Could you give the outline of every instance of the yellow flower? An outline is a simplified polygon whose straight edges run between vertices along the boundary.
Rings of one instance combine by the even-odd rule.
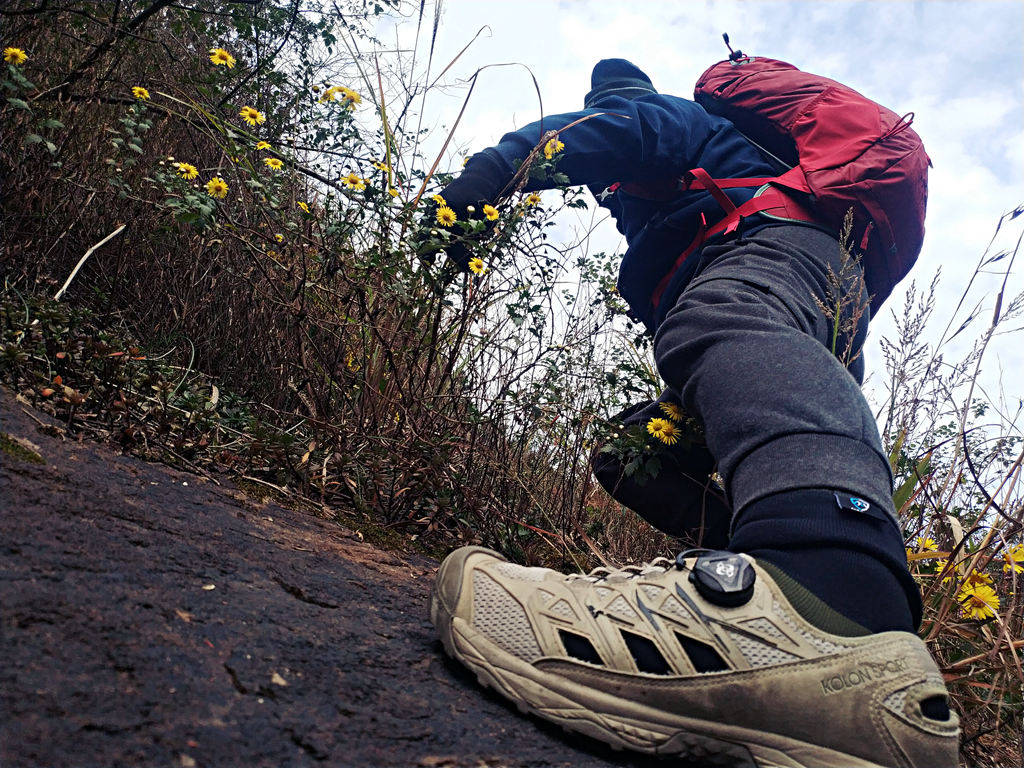
[[[190,180],[195,179],[198,175],[198,169],[192,164],[180,162],[173,163],[176,167],[180,176],[185,179]]]
[[[463,158],[462,165],[464,168],[468,163],[471,157],[467,156]]]
[[[935,575],[942,574],[947,565],[948,559],[936,559],[933,563],[935,570]],[[951,570],[950,572],[946,573],[942,580],[942,584],[948,583],[956,571]]]
[[[498,209],[488,204],[483,206],[482,211],[486,219],[492,221],[499,219],[499,213]]]
[[[991,586],[992,582],[992,577],[985,573],[974,570],[970,572],[961,585],[961,589],[970,588],[977,586]]]
[[[239,113],[245,122],[253,126],[264,123],[266,119],[264,115],[254,108],[250,106],[244,106]]]
[[[275,240],[279,243],[283,242],[284,238],[283,234],[278,233],[274,235]]]
[[[935,542],[932,538],[918,537],[916,541],[917,545],[917,550],[920,552],[924,552],[937,551],[937,546]]]
[[[676,422],[682,421],[683,417],[683,413],[681,408],[678,404],[670,402],[660,402],[659,407],[670,419]]]
[[[1024,572],[1024,544],[1019,544],[1010,550],[1003,553],[1002,557],[1006,562],[1003,567],[1003,572],[1010,572],[1011,570],[1016,573],[1020,573]]]
[[[214,176],[206,183],[205,187],[208,195],[215,198],[221,199],[225,198],[228,192],[228,186],[225,180],[218,176]]]
[[[278,158],[273,157],[264,158],[264,164],[268,167],[274,170],[280,170],[283,166],[283,162]]]
[[[525,198],[524,203],[529,207],[533,207],[537,205],[541,202],[541,197],[538,193],[534,192]]]
[[[374,162],[373,164],[375,168],[384,172],[388,172],[390,170],[387,164],[383,162]]]
[[[968,618],[981,620],[994,616],[999,607],[999,599],[992,587],[985,584],[978,584],[973,586],[962,588],[957,596],[957,600],[961,605],[964,615]]]
[[[434,194],[430,199],[438,205],[442,207],[447,206],[447,202],[445,200],[440,194]]]
[[[132,93],[137,99],[142,100],[146,100],[150,99],[150,95],[147,89],[139,86],[136,86],[131,88]]]
[[[355,108],[353,107],[361,102],[361,96],[356,92],[348,88],[342,87],[341,91],[343,95],[343,101],[347,101],[350,108]]]
[[[651,418],[646,426],[648,432],[657,439],[669,445],[673,445],[677,442],[679,435],[679,429],[671,422],[665,419],[659,418]]]
[[[350,172],[347,176],[342,179],[342,181],[348,188],[360,191],[366,189],[365,179],[362,178],[354,172]]]
[[[308,204],[303,201],[299,201],[297,204],[300,209],[307,213],[311,212]]]
[[[468,265],[469,269],[476,275],[483,274],[486,270],[483,260],[478,257],[476,257],[469,260]]]
[[[399,196],[399,194],[398,190],[392,187],[388,189],[388,193],[391,197],[395,198]]]
[[[219,66],[225,66],[230,69],[235,67],[236,61],[235,57],[223,48],[217,47],[219,48],[214,48],[209,51],[210,56],[209,57],[211,62]]]
[[[546,159],[552,159],[553,155],[563,150],[565,144],[556,138],[552,138],[546,143],[543,151]]]
[[[6,47],[3,52],[4,61],[13,65],[20,65],[27,61],[27,55],[24,50],[16,47]]]
[[[255,150],[271,150],[272,148],[269,142],[262,140],[255,145]]]
[[[457,219],[455,212],[451,208],[446,205],[442,205],[436,212],[436,221],[443,226],[448,227],[455,223]]]

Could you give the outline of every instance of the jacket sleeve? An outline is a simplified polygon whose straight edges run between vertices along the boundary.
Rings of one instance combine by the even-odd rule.
[[[466,170],[477,169],[510,178],[540,139],[544,132],[561,129],[584,117],[588,119],[561,132],[558,138],[564,143],[557,170],[567,175],[573,185],[606,186],[615,182],[643,182],[681,174],[693,167],[692,163],[713,131],[714,125],[708,114],[696,103],[678,97],[656,94],[632,101],[617,97],[610,98],[599,108],[547,116],[543,119],[503,136],[498,144],[473,156],[467,164]],[[531,180],[526,188],[530,190],[554,187],[554,182]]]

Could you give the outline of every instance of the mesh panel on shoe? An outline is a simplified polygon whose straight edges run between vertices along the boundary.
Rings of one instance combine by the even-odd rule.
[[[605,599],[612,594],[612,590],[605,587],[595,587],[595,592],[600,599]]]
[[[577,616],[575,612],[567,601],[563,599],[551,605],[548,609],[551,613],[573,621],[577,620]]]
[[[527,661],[531,661],[541,656],[541,651],[524,609],[511,595],[494,580],[479,570],[473,572],[473,626],[491,640],[511,653]]]
[[[752,667],[758,667],[779,664],[799,659],[796,655],[779,649],[745,635],[731,631],[726,631],[737,646],[747,662]]]
[[[692,622],[693,618],[689,611],[682,605],[676,597],[670,595],[664,602],[661,607],[662,611],[678,619],[682,622],[687,624]]]
[[[895,713],[902,716],[904,712],[905,701],[908,693],[907,689],[902,689],[891,694],[884,700],[883,705]]]
[[[620,619],[631,622],[638,620],[640,616],[630,606],[622,595],[618,595],[605,609],[606,612]]]
[[[756,618],[741,623],[741,625],[761,634],[776,640],[788,640],[785,634],[780,630],[771,622],[764,618]]]
[[[811,634],[799,627],[794,619],[787,609],[782,606],[778,601],[773,601],[773,609],[776,616],[785,624],[824,654],[828,654],[835,653],[850,646],[843,644],[839,644],[832,642]]]
[[[646,584],[641,584],[639,588],[650,601],[656,601],[663,588],[658,586]]]
[[[500,575],[506,578],[526,582],[540,582],[544,581],[546,574],[551,573],[548,569],[537,567],[527,567],[508,562],[501,562],[493,566],[494,570]]]

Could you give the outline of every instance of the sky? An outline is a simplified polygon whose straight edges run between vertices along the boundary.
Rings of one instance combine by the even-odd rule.
[[[446,65],[482,29],[480,35],[447,74],[455,84],[483,66],[514,62],[521,65],[484,70],[455,137],[455,145],[475,151],[495,143],[504,132],[537,119],[541,113],[531,74],[537,79],[546,114],[579,109],[590,85],[590,69],[600,58],[625,57],[646,71],[659,91],[690,97],[698,74],[727,55],[720,33],[728,31],[733,46],[751,54],[787,60],[800,68],[841,81],[900,114],[914,112],[914,125],[933,161],[924,247],[912,275],[898,287],[874,323],[866,354],[869,373],[879,366],[878,339],[892,331],[891,310],[901,310],[903,293],[913,279],[926,285],[941,265],[942,275],[937,328],[944,326],[1001,216],[1024,203],[1024,0],[857,0],[649,0],[613,3],[596,0],[447,0],[443,4],[434,70]],[[1015,400],[1024,393],[1024,344],[1000,336],[986,374],[993,386],[1001,371],[1007,396]],[[427,109],[433,120],[450,123],[465,93],[455,86],[449,96],[432,96]],[[1000,275],[976,280],[969,305],[984,298],[989,317]],[[625,245],[609,220],[600,227],[594,241],[598,250],[624,250]],[[1012,248],[1024,225],[1024,215],[1005,227],[993,250]],[[1010,295],[1024,290],[1020,268],[1009,280]],[[412,24],[400,29],[400,39],[410,39]],[[573,222],[563,224],[569,237]]]

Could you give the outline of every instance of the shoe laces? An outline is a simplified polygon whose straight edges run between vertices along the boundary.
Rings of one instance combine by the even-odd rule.
[[[640,564],[631,564],[618,568],[612,568],[605,566],[600,566],[585,574],[571,574],[566,577],[570,580],[583,580],[595,583],[609,580],[614,581],[631,579],[654,573],[664,573],[675,567],[674,560],[664,557],[657,557],[651,561]]]

